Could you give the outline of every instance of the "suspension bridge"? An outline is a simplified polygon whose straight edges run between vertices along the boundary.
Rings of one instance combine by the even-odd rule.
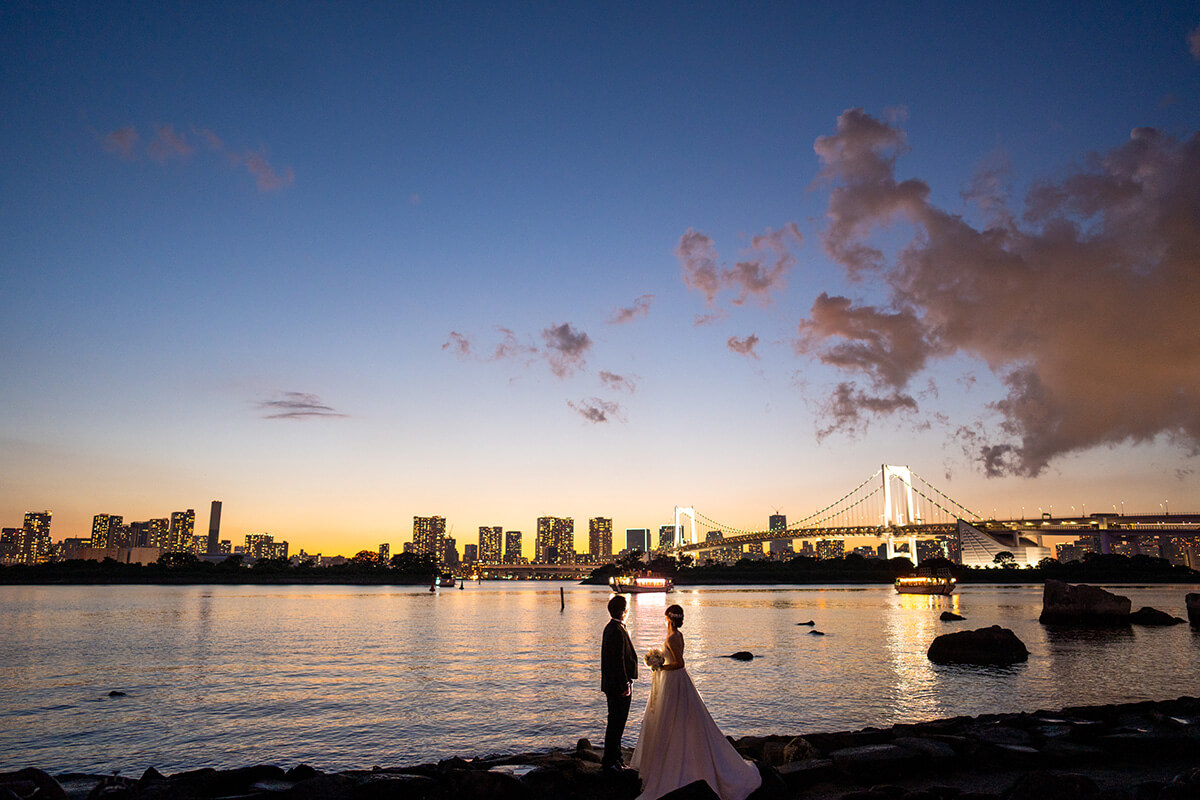
[[[1043,536],[1100,535],[1101,552],[1109,553],[1115,540],[1167,533],[1186,535],[1200,534],[1200,514],[1121,515],[1097,514],[1054,518],[1045,514],[1034,520],[989,520],[958,502],[906,466],[882,465],[876,472],[837,500],[788,525],[770,530],[750,530],[723,524],[688,506],[676,506],[674,516],[675,543],[664,543],[671,554],[680,555],[793,539],[844,539],[848,537],[875,537],[885,541],[887,558],[902,556],[917,561],[917,540],[957,535],[964,558],[972,550],[976,561],[989,560],[1000,550],[1021,550],[1030,564],[1051,553],[1043,545]],[[698,524],[706,528],[706,539],[698,536]],[[898,550],[897,544],[907,542],[907,553]],[[719,531],[721,536],[708,538],[707,531]]]

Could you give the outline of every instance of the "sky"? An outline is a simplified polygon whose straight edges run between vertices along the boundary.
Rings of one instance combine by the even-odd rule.
[[[141,520],[192,507],[206,530],[210,500],[223,500],[222,539],[266,531],[310,552],[345,553],[411,539],[413,516],[443,515],[461,547],[485,524],[524,531],[528,551],[537,516],[574,516],[581,550],[590,516],[612,517],[615,531],[666,524],[681,505],[728,526],[760,530],[777,510],[795,521],[841,496],[885,464],[901,464],[983,516],[1018,516],[1017,509],[1200,511],[1200,2],[600,4],[0,3],[0,525],[19,526],[26,511],[53,510],[52,538],[87,535],[97,512]]]

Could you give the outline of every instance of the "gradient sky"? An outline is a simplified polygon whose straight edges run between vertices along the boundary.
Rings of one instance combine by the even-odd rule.
[[[532,533],[537,515],[575,516],[582,549],[589,516],[612,516],[616,530],[669,523],[674,505],[689,505],[731,526],[762,527],[777,508],[796,520],[844,493],[885,463],[906,464],[966,506],[1003,517],[1021,507],[1199,511],[1196,453],[1200,438],[1200,4],[1041,2],[993,4],[387,4],[351,11],[341,4],[0,3],[0,365],[0,524],[16,527],[27,510],[52,509],[54,538],[86,534],[96,512],[145,519],[192,507],[204,529],[211,498],[224,500],[223,539],[265,530],[311,552],[344,552],[410,539],[413,515],[444,515],[462,546],[485,524]]]

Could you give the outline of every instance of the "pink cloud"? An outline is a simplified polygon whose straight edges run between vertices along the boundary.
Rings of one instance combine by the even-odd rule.
[[[630,322],[640,317],[648,315],[651,303],[655,299],[655,295],[651,294],[645,294],[635,299],[630,307],[616,309],[610,316],[608,320],[609,324],[622,324]]]
[[[150,158],[160,163],[165,163],[172,158],[188,158],[194,153],[194,147],[180,134],[176,133],[172,125],[154,125],[155,136],[148,146],[147,153]]]
[[[287,167],[281,172],[277,172],[261,153],[249,151],[241,155],[241,162],[255,179],[259,190],[265,192],[276,191],[294,183],[294,174],[291,167]]]
[[[727,340],[727,347],[733,352],[745,356],[757,359],[758,356],[755,350],[760,341],[758,336],[753,333],[743,338],[731,337]]]
[[[129,160],[134,158],[134,149],[138,143],[140,138],[134,126],[130,125],[116,130],[106,135],[103,140],[103,146],[106,151],[116,153],[123,159]]]

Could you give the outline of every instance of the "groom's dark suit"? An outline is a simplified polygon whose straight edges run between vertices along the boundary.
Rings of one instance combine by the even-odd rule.
[[[607,698],[608,716],[602,765],[611,766],[621,763],[621,741],[629,713],[631,701],[631,682],[638,677],[637,657],[627,631],[620,620],[612,618],[604,629],[601,652],[601,687]]]

